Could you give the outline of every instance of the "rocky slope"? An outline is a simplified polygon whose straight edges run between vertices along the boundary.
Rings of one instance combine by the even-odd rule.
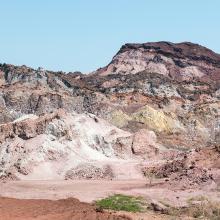
[[[121,170],[124,174],[122,178],[133,178],[132,175],[127,175],[126,163],[130,162],[130,169],[132,168],[132,164],[136,165],[135,160],[138,154],[142,157],[149,156],[150,150],[152,158],[157,148],[155,137],[150,139],[147,132],[138,132],[134,134],[124,131],[91,114],[78,114],[74,112],[68,113],[62,110],[58,110],[53,113],[41,116],[31,115],[27,115],[16,120],[10,123],[0,125],[1,136],[0,161],[1,168],[0,172],[1,178],[22,179],[55,179],[79,179],[83,178],[92,179],[108,179],[119,178],[118,169],[115,168],[115,163],[121,164],[123,168]],[[140,143],[138,137],[144,138],[141,143],[145,145],[145,151],[139,149]]]
[[[25,66],[16,66],[5,64],[0,64],[0,176],[25,179],[64,178],[127,178],[139,176],[137,165],[144,161],[169,159],[171,155],[175,155],[193,148],[202,148],[210,146],[217,148],[220,142],[220,55],[202,46],[190,43],[175,44],[167,42],[159,42],[155,43],[135,44],[124,44],[109,65],[88,75],[84,75],[78,72],[74,73],[53,72],[40,69],[35,70]],[[134,171],[129,176],[123,175],[128,168]],[[46,177],[44,170],[47,169]]]

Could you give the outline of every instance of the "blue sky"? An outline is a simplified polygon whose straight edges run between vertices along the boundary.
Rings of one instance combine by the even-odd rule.
[[[208,47],[219,53],[220,53],[220,0],[106,0],[4,0],[0,0],[0,63],[4,62],[19,65],[24,64],[36,68],[40,66],[52,70],[75,71],[90,72],[109,63],[113,56],[124,43],[158,41],[169,41],[174,42],[189,41],[198,43]]]

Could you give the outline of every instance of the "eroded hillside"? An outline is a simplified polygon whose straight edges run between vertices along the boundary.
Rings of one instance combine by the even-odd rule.
[[[175,44],[166,42],[135,44],[127,44],[122,47],[107,66],[87,75],[77,72],[73,73],[53,72],[40,68],[36,70],[25,66],[15,66],[7,64],[0,65],[0,172],[1,178],[24,179],[41,179],[112,178],[141,178],[147,165],[150,161],[159,165],[156,169],[160,170],[167,161],[179,160],[195,151],[209,147],[217,156],[220,142],[220,56],[210,50],[199,45],[188,43]],[[195,174],[200,172],[203,177],[203,172],[195,168]],[[211,179],[207,173],[207,183]],[[218,157],[214,160],[219,163]],[[190,162],[185,169],[191,166]]]

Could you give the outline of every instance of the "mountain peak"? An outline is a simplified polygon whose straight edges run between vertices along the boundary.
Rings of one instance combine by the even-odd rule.
[[[150,73],[158,73],[179,81],[189,81],[193,79],[196,79],[208,81],[215,81],[219,82],[220,78],[220,55],[205,47],[200,45],[189,42],[174,43],[165,41],[160,42],[138,43],[129,43],[125,44],[121,47],[119,51],[113,58],[109,65],[103,68],[99,69],[96,73],[100,75],[119,74],[135,74],[144,71]]]

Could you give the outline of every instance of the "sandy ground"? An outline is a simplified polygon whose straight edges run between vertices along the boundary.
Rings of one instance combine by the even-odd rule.
[[[164,201],[169,204],[177,206],[181,206],[186,204],[188,199],[199,196],[203,196],[211,198],[212,200],[220,198],[220,191],[211,191],[198,189],[188,190],[183,190],[175,191],[164,188],[160,188],[150,187],[146,185],[147,180],[123,180],[119,181],[113,180],[114,181],[94,180],[75,180],[73,181],[12,181],[4,183],[0,183],[0,196],[5,197],[21,199],[49,199],[54,200],[70,198],[76,198],[83,202],[88,202],[90,203],[101,198],[107,197],[107,196],[118,193],[137,196],[142,196],[147,199],[160,201]]]
[[[138,196],[138,195],[142,196],[150,201],[154,200],[161,201],[175,205],[182,205],[190,198],[197,196],[204,196],[212,198],[220,198],[220,192],[204,191],[200,190],[174,191],[162,188],[158,188],[150,187],[146,184],[146,180],[101,181],[93,180],[80,180],[76,181],[12,181],[3,183],[2,181],[0,184],[0,220],[72,220],[107,220],[121,220],[125,219],[134,220],[166,220],[171,219],[171,216],[162,215],[153,212],[141,213],[111,212],[104,211],[100,213],[95,206],[84,202],[88,202],[91,203],[96,200],[117,193]],[[175,218],[178,219],[189,219],[187,218]]]
[[[83,202],[92,202],[95,200],[117,193],[132,194],[133,190],[140,189],[145,187],[145,181],[139,180],[133,180],[129,181],[125,180],[121,181],[115,181],[93,180],[84,180],[64,181],[12,181],[4,183],[0,183],[0,196],[13,198],[26,199],[49,199],[54,200],[68,198],[76,198]]]
[[[0,220],[69,220],[114,220],[165,220],[169,219],[167,215],[156,214],[152,212],[142,213],[112,212],[99,213],[93,205],[80,202],[76,199],[79,199],[84,202],[92,202],[95,200],[117,193],[130,194],[137,195],[134,190],[145,187],[145,181],[138,180],[126,181],[81,181],[13,181],[4,183],[0,183]]]

